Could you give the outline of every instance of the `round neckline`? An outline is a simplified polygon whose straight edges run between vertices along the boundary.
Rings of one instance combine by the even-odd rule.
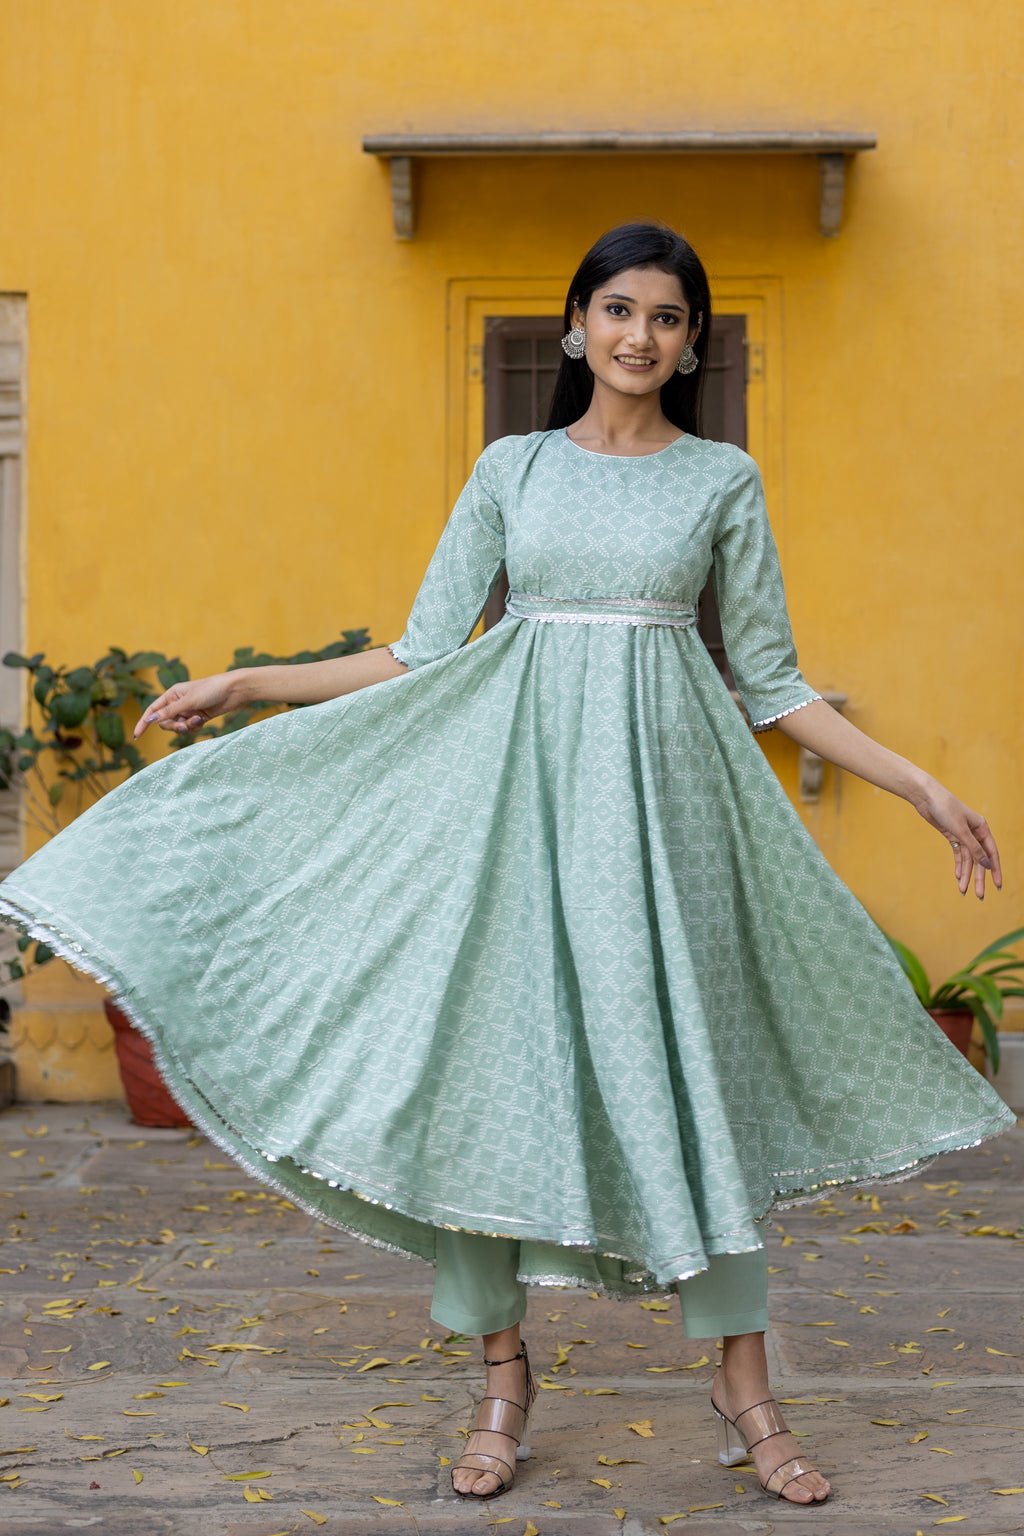
[[[562,433],[566,441],[574,448],[592,457],[601,457],[611,459],[619,462],[642,461],[659,457],[676,447],[679,442],[689,438],[692,435],[684,432],[677,438],[663,448],[652,453],[633,455],[622,455],[610,454],[584,448],[569,437],[567,428],[562,428]]]

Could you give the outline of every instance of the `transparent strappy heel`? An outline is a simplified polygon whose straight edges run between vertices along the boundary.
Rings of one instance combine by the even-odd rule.
[[[483,1399],[472,1432],[485,1431],[502,1435],[514,1444],[513,1461],[484,1453],[466,1452],[451,1469],[453,1491],[461,1497],[491,1499],[509,1490],[515,1481],[515,1461],[528,1459],[531,1451],[524,1438],[528,1417],[537,1393],[536,1383],[531,1369],[525,1340],[518,1353],[506,1360],[483,1360],[486,1366],[502,1365],[520,1359],[524,1360],[526,1376],[525,1405],[499,1397],[488,1396]],[[499,1479],[500,1486],[492,1492],[480,1495],[470,1490],[462,1491],[455,1487],[454,1474],[461,1469],[474,1470],[482,1474],[490,1473]]]
[[[728,1419],[717,1407],[712,1396],[711,1405],[717,1421],[718,1437],[718,1461],[725,1466],[734,1466],[747,1459],[754,1447],[775,1436],[789,1433],[774,1399],[764,1400],[738,1413],[736,1421]],[[760,1481],[760,1487],[768,1497],[778,1500],[783,1498],[785,1488],[804,1475],[818,1470],[797,1457],[792,1457],[777,1466],[767,1479]],[[808,1501],[785,1500],[799,1507],[819,1506],[828,1500],[814,1496]],[[746,1431],[738,1427],[738,1420],[749,1417],[749,1430],[756,1438],[749,1439]]]

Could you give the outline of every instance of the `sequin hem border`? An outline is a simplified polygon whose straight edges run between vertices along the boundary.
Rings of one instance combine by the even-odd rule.
[[[37,918],[5,898],[0,898],[0,919],[16,927],[28,937],[46,944],[58,957],[102,986],[129,1020],[150,1043],[157,1072],[173,1097],[177,1099],[175,1079],[154,1030],[137,1008],[119,978],[87,956],[84,948],[51,924]],[[197,1129],[259,1183],[277,1191],[305,1213],[374,1248],[421,1262],[436,1262],[413,1249],[390,1243],[341,1221],[301,1195],[237,1149],[226,1134],[192,1100],[208,1101],[194,1082],[184,1106]],[[940,1148],[888,1172],[876,1172],[840,1177],[801,1187],[775,1189],[772,1197],[752,1221],[756,1225],[770,1218],[772,1210],[786,1210],[821,1198],[821,1191],[857,1184],[866,1186],[906,1181],[929,1166],[941,1154],[971,1148],[1015,1126],[1018,1117],[1009,1111],[975,1139]],[[706,1270],[705,1264],[658,1282],[654,1273],[666,1265],[637,1266],[635,1278],[623,1277],[623,1290],[587,1275],[530,1276],[528,1284],[591,1289],[620,1300],[670,1291],[676,1283]],[[436,1225],[403,1210],[399,1201],[386,1202],[348,1185],[342,1190],[375,1205],[382,1205],[425,1225]],[[552,1247],[580,1247],[590,1255],[635,1265],[637,1260],[577,1243],[563,1244],[552,1240]],[[435,1223],[448,1229],[489,1236],[508,1236],[513,1234],[483,1231],[468,1224]],[[290,1157],[300,1172],[328,1183],[328,1179]],[[724,1249],[727,1253],[753,1251],[764,1245],[757,1243],[744,1248]],[[225,1123],[227,1131],[245,1143],[246,1138]],[[690,1254],[668,1262],[689,1264]],[[248,1147],[255,1156],[264,1159],[258,1148]],[[976,1127],[949,1135],[970,1134]],[[549,1241],[524,1237],[521,1241]]]

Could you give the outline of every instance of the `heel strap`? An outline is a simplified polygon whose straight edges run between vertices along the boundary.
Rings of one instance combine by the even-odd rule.
[[[505,1360],[494,1360],[484,1357],[483,1363],[487,1366],[495,1366],[507,1363],[512,1363],[517,1360],[527,1358],[525,1340],[521,1345],[519,1352],[513,1356]]]

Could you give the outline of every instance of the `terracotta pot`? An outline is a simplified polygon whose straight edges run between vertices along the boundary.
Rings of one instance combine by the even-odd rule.
[[[974,1020],[974,1014],[968,1009],[953,1009],[937,1008],[928,1010],[930,1016],[947,1037],[965,1057],[969,1056],[969,1048]]]
[[[111,1000],[104,1000],[104,1011],[113,1029],[120,1073],[133,1121],[140,1125],[153,1128],[186,1127],[192,1123],[168,1092],[155,1064],[150,1044],[143,1034],[134,1027],[124,1013]]]

